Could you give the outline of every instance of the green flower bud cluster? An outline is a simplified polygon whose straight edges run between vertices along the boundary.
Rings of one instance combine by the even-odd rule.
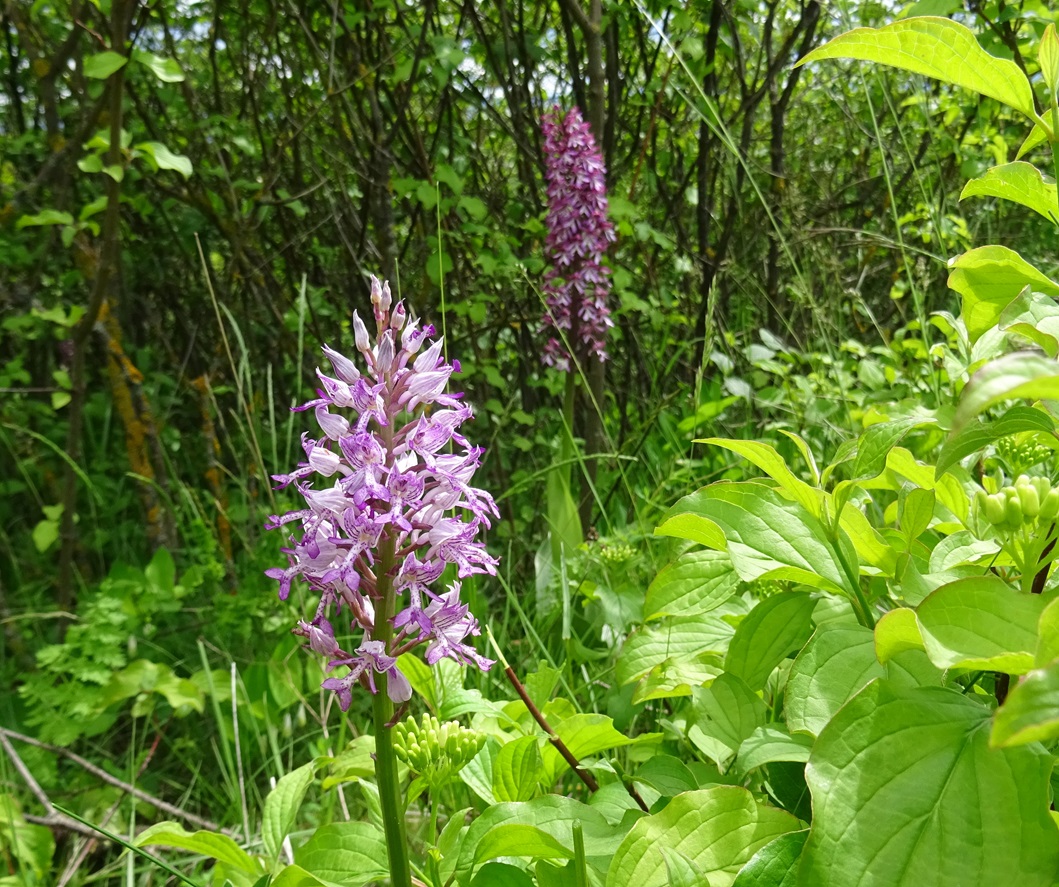
[[[620,545],[600,545],[599,557],[604,561],[615,564],[624,563],[633,559],[636,555],[636,549],[629,545],[624,544]]]
[[[486,741],[485,735],[464,727],[454,720],[442,724],[436,717],[424,713],[418,722],[411,716],[393,727],[393,742],[396,755],[416,773],[433,775],[444,778],[459,771],[476,756]]]
[[[1024,472],[1030,468],[1048,462],[1054,455],[1054,451],[1050,447],[1034,442],[1032,435],[1017,435],[1001,438],[996,444],[996,455],[1003,460],[1012,473]]]
[[[751,594],[758,598],[764,598],[787,591],[792,589],[793,583],[785,580],[769,579],[758,579],[748,584],[748,589]]]
[[[1030,477],[1024,474],[1019,476],[1013,484],[1005,486],[998,493],[988,494],[980,488],[975,495],[975,507],[980,518],[1000,530],[1013,531],[1035,522],[1041,525],[1049,524],[1059,516],[1059,487],[1053,487],[1049,479],[1042,477]]]

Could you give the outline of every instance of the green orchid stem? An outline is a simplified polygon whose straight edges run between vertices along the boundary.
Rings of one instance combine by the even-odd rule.
[[[384,673],[375,676],[377,692],[373,695],[373,716],[375,740],[375,765],[392,887],[411,887],[412,882],[408,855],[405,825],[405,814],[398,778],[397,761],[392,740],[392,723],[394,716],[394,705],[387,692],[388,676]],[[377,561],[378,576],[377,589],[380,599],[377,606],[373,636],[389,650],[393,634],[392,620],[395,608],[395,593],[391,574],[395,559],[395,540],[387,537],[381,544]]]

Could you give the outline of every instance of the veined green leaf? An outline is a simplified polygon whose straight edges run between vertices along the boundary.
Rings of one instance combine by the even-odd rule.
[[[162,822],[154,825],[138,835],[134,843],[136,847],[155,846],[163,846],[179,848],[218,860],[250,874],[261,874],[262,866],[252,858],[227,835],[207,831],[187,832],[180,824],[173,822]]]
[[[776,666],[790,653],[802,647],[812,634],[812,616],[816,601],[808,594],[798,590],[773,595],[759,602],[739,625],[730,643],[724,665],[726,671],[741,678],[754,690],[761,689]]]
[[[1041,356],[1032,352],[1016,352],[994,360],[982,367],[971,379],[963,391],[953,424],[954,430],[959,430],[969,421],[996,404],[1011,399],[1050,400],[1059,399],[1059,362]]]
[[[267,852],[272,859],[278,858],[284,840],[292,829],[306,792],[313,781],[315,772],[315,764],[310,762],[283,776],[266,798],[262,816],[262,838]]]
[[[1059,214],[1056,184],[1046,178],[1034,165],[1024,161],[1016,161],[989,169],[982,175],[967,182],[960,196],[960,200],[970,197],[983,196],[1005,199],[1023,205],[1055,223]]]
[[[802,850],[808,837],[808,829],[786,834],[774,840],[758,851],[738,874],[732,887],[796,887],[798,866]]]
[[[1059,860],[1059,837],[1048,813],[1048,782],[1052,759],[1041,746],[998,750],[988,747],[989,709],[958,692],[939,688],[900,689],[885,681],[874,681],[842,708],[822,732],[812,752],[805,774],[813,796],[813,822],[799,871],[800,887],[866,887],[871,883],[893,887],[991,887],[998,884],[1017,884],[1021,887],[1051,887]]]
[[[538,781],[543,774],[543,770],[538,738],[532,735],[518,738],[502,746],[493,761],[493,794],[499,802],[518,801],[526,801],[532,799],[537,792]]]
[[[1005,436],[1031,431],[1050,433],[1055,430],[1055,422],[1046,412],[1032,407],[1014,406],[993,422],[972,421],[951,435],[942,448],[936,464],[936,476],[940,477],[965,457],[981,450]]]
[[[721,551],[708,550],[687,552],[660,571],[647,590],[644,603],[644,618],[649,621],[667,615],[691,616],[707,612],[721,605],[735,594],[740,581],[727,554]]]
[[[745,788],[731,786],[718,786],[678,795],[659,813],[639,819],[621,843],[607,874],[606,887],[667,887],[667,868],[660,847],[667,846],[685,856],[716,887],[729,885],[736,874],[757,851],[774,839],[798,828],[798,820],[784,811],[759,804]]]
[[[717,438],[711,438],[694,441],[696,442],[721,447],[741,455],[778,483],[780,488],[816,518],[821,516],[824,492],[813,487],[793,474],[787,466],[786,460],[769,444],[751,440],[740,440]]]
[[[735,754],[744,740],[766,721],[767,711],[763,701],[746,682],[733,674],[725,673],[716,678],[709,687],[695,692],[691,710],[693,721],[691,729],[696,733],[688,736],[698,747],[719,763]],[[721,748],[716,748],[714,743],[720,744]]]
[[[295,852],[296,863],[304,869],[324,881],[345,887],[362,887],[389,874],[385,839],[380,829],[372,823],[355,821],[334,823],[318,828],[309,841]]]
[[[909,650],[924,650],[924,644],[918,621],[914,610],[903,607],[892,610],[884,615],[876,624],[874,631],[874,646],[875,656],[880,663],[884,664],[900,653]]]
[[[870,61],[909,71],[962,87],[992,98],[1021,112],[1032,119],[1036,117],[1031,86],[1025,74],[1013,61],[995,57],[984,51],[968,28],[952,20],[938,17],[922,17],[903,20],[878,29],[859,28],[837,37],[805,56],[798,64],[827,59],[843,58]]]
[[[995,747],[1008,747],[1034,742],[1045,742],[1059,737],[1059,660],[1044,668],[1031,671],[1012,688],[1004,703],[995,713],[990,742]]]

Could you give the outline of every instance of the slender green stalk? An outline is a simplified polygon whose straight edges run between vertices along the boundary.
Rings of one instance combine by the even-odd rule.
[[[388,675],[382,673],[375,676],[377,692],[373,695],[373,715],[375,742],[375,765],[389,864],[392,887],[411,887],[411,875],[408,857],[404,809],[398,779],[397,761],[392,740],[392,721],[394,717],[394,705],[387,692]],[[395,593],[391,573],[395,560],[395,538],[389,537],[383,540],[379,550],[377,591],[380,599],[376,614],[373,636],[389,649],[393,634],[392,620],[395,610]]]

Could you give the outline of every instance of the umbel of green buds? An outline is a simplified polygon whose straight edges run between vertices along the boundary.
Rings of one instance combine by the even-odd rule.
[[[393,727],[393,742],[396,755],[416,773],[424,776],[429,781],[443,780],[458,772],[478,754],[486,740],[485,735],[464,727],[454,720],[442,723],[433,715],[424,714],[418,721],[410,716]]]
[[[1049,478],[1020,475],[1013,484],[1004,487],[996,493],[988,494],[979,488],[975,496],[975,506],[978,516],[999,530],[1011,532],[1035,523],[1041,526],[1049,524],[1059,516],[1059,488],[1053,487]]]

